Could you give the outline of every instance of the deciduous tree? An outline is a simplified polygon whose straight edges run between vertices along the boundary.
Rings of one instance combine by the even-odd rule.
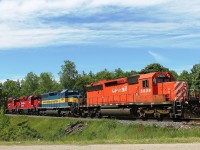
[[[52,73],[46,72],[44,72],[40,74],[39,79],[39,85],[37,91],[37,93],[42,94],[47,92],[59,90],[59,85],[55,80],[53,77]]]
[[[76,66],[74,62],[67,60],[68,61],[64,61],[64,65],[61,66],[61,71],[59,73],[60,78],[60,82],[63,87],[64,88],[69,89],[73,89],[74,85],[78,75],[78,71],[76,70]]]
[[[31,95],[40,94],[36,92],[38,91],[37,90],[39,85],[39,78],[35,73],[31,72],[29,72],[25,78],[26,79],[22,80],[21,90],[21,94],[24,95]]]
[[[11,97],[19,97],[20,95],[20,88],[17,81],[9,80],[9,79],[3,83],[2,92],[2,94],[5,95],[3,96],[8,98]]]
[[[140,71],[141,74],[144,74],[152,72],[161,72],[170,71],[168,70],[170,69],[166,68],[158,63],[152,63],[154,64],[150,64],[145,67],[145,68]]]
[[[79,75],[75,83],[74,89],[75,88],[77,90],[79,90],[82,94],[83,95],[85,96],[86,94],[86,85],[90,84],[90,83],[94,82],[94,77],[90,75],[92,74],[84,74],[86,73]]]
[[[172,70],[170,70],[170,73],[174,76],[175,80],[178,80],[179,78],[179,76],[176,71]]]
[[[96,74],[95,78],[97,81],[102,80],[108,80],[116,78],[115,77],[114,73],[109,71],[106,69],[104,69],[104,70],[97,73]]]
[[[191,70],[191,73],[190,78],[192,78],[192,88],[196,89],[200,89],[200,64],[196,64],[196,66],[195,64]]]
[[[193,80],[191,80],[189,72],[185,70],[183,70],[181,74],[179,76],[178,80],[179,80],[187,82],[189,87],[191,87],[191,81]]]

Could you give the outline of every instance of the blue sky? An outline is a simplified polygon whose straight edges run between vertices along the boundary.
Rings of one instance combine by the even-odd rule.
[[[58,78],[58,74],[65,59],[75,62],[78,72],[84,71],[88,72],[90,71],[97,72],[106,68],[112,71],[115,69],[120,68],[126,71],[135,70],[139,71],[147,65],[151,63],[159,63],[179,73],[184,69],[189,71],[194,64],[200,63],[200,0],[102,0],[4,0],[0,0],[0,82],[10,79],[16,80],[24,78],[27,73],[31,71],[39,75],[42,72],[52,72],[55,78]]]

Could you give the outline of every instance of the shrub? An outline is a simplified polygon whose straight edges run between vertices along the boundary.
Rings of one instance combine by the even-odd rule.
[[[3,109],[0,108],[0,130],[2,130],[10,125],[10,122],[9,117],[7,117],[4,113]]]
[[[12,125],[11,126],[9,117],[5,115],[2,109],[0,111],[0,140],[3,141],[14,141],[18,140],[18,141],[22,140],[26,140],[39,139],[41,138],[40,134],[35,130],[31,128],[30,127],[27,123],[27,121],[22,122],[16,125]]]

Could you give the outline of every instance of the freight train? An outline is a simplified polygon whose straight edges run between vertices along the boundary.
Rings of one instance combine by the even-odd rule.
[[[187,83],[183,81],[176,81],[170,72],[153,72],[153,73],[133,75],[129,77],[112,80],[103,80],[86,85],[87,96],[85,100],[79,92],[75,90],[67,90],[67,89],[60,91],[46,93],[40,96],[28,96],[20,97],[19,99],[13,98],[8,99],[6,112],[11,113],[45,115],[52,114],[60,116],[92,117],[119,117],[140,118],[144,119],[151,118],[163,119],[161,118],[183,119],[196,118],[200,117],[200,97],[190,95]]]

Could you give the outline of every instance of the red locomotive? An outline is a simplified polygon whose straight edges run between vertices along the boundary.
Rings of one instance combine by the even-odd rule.
[[[13,113],[25,113],[27,114],[34,113],[38,110],[35,110],[40,106],[41,102],[41,98],[37,96],[24,96],[17,99],[11,98],[7,100],[7,112],[10,113],[10,112]]]
[[[13,114],[16,109],[16,99],[12,98],[9,98],[7,101],[7,112],[12,112]]]
[[[128,115],[134,117],[156,117],[160,118],[162,116],[169,116],[177,118],[182,116],[182,105],[184,101],[187,101],[187,83],[182,81],[175,81],[175,80],[171,73],[167,72],[156,72],[152,73],[135,75],[130,77],[113,80],[103,80],[96,83],[92,83],[87,86],[87,104],[92,112],[95,116],[95,114],[115,116],[122,115]]]

